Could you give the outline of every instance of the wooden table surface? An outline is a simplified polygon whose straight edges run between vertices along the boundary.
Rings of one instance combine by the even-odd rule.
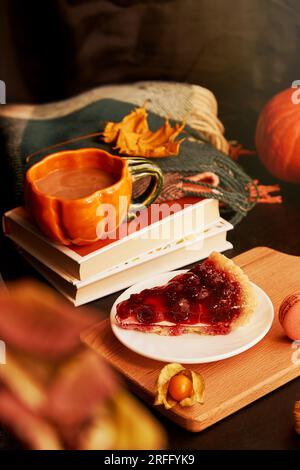
[[[178,427],[151,409],[168,432],[171,449],[284,449],[288,450],[300,448],[300,437],[293,431],[293,408],[295,400],[300,400],[300,377],[199,434],[192,434]],[[268,246],[284,252],[300,256],[300,186],[281,184],[283,203],[278,205],[259,204],[230,234],[229,238],[235,247],[226,253],[229,258],[256,246]],[[4,280],[15,279],[25,275],[37,276],[16,253],[9,242],[1,239],[0,267]],[[258,177],[263,183],[271,183],[275,181],[264,170],[255,156],[242,157],[243,165],[253,177]],[[111,305],[119,294],[115,294],[92,303],[99,310],[99,319],[109,314]],[[0,448],[11,448],[17,445],[8,433],[0,429]]]

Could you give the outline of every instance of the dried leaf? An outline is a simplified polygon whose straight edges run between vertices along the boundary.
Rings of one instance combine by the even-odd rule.
[[[180,145],[184,138],[176,141],[176,137],[184,130],[185,123],[180,124],[176,123],[174,127],[171,126],[168,117],[165,121],[164,125],[153,133],[149,128],[147,118],[148,114],[144,106],[141,108],[137,108],[128,115],[124,117],[122,121],[118,123],[108,122],[103,133],[103,140],[108,143],[114,143],[117,150],[122,154],[130,156],[138,156],[156,158],[178,155],[179,151]]]

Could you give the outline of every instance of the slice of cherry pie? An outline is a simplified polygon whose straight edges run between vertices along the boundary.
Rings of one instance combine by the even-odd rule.
[[[187,272],[176,276],[165,285],[144,290],[138,294],[133,294],[126,300],[117,305],[116,321],[119,326],[126,329],[132,329],[140,331],[165,335],[179,335],[185,333],[196,333],[212,335],[226,335],[235,328],[246,323],[255,308],[255,299],[253,289],[248,278],[235,263],[219,253],[213,252],[210,257]]]

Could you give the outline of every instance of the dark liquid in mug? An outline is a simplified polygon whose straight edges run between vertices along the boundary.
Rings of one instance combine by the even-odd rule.
[[[48,195],[72,200],[82,198],[91,194],[98,190],[106,188],[112,185],[117,181],[116,177],[109,173],[97,168],[85,167],[72,169],[68,168],[55,170],[49,173],[44,177],[35,181],[37,188],[42,192]]]

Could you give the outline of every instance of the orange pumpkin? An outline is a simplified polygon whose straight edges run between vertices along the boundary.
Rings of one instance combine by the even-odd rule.
[[[270,100],[262,111],[259,118],[256,131],[256,147],[261,160],[267,169],[276,177],[287,182],[300,183],[300,103],[298,104],[299,89],[290,88],[278,94]]]

